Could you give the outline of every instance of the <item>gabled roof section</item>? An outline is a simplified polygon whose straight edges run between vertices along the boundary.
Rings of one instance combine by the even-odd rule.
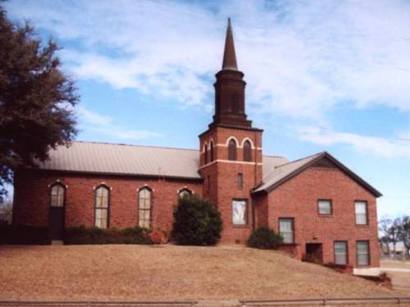
[[[302,172],[306,169],[323,159],[327,159],[331,162],[338,168],[355,181],[371,193],[377,198],[383,195],[377,190],[352,171],[327,152],[322,152],[307,157],[286,163],[277,166],[272,170],[264,176],[262,184],[254,189],[253,193],[264,192],[269,192]]]

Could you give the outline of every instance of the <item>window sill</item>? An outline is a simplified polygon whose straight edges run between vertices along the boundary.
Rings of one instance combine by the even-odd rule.
[[[320,214],[319,212],[318,216],[320,217],[327,218],[332,218],[333,216],[333,214]]]
[[[233,228],[238,229],[250,228],[250,226],[248,225],[237,225],[233,224]]]
[[[369,224],[355,224],[356,227],[361,228],[368,228],[369,226]]]

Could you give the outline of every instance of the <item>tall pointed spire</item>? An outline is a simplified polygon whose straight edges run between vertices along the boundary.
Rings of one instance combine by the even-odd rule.
[[[226,34],[226,36],[224,54],[222,68],[222,70],[228,69],[229,70],[237,70],[237,64],[235,50],[233,36],[230,17],[229,19],[228,17],[228,24]]]

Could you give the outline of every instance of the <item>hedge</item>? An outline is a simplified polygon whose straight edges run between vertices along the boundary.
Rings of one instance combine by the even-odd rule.
[[[149,235],[149,231],[145,229],[138,227],[127,228],[121,229],[116,228],[102,229],[96,227],[92,227],[88,228],[84,226],[80,226],[78,227],[70,227],[65,230],[64,241],[65,244],[151,244],[153,243]]]
[[[267,227],[259,227],[253,231],[248,240],[247,242],[247,246],[262,249],[274,249],[278,248],[281,243],[282,243],[283,239],[280,235],[276,233],[271,229]]]

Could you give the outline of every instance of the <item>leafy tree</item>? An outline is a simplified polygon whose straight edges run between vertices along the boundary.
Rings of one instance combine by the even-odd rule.
[[[219,241],[222,228],[222,220],[219,212],[215,206],[210,201],[193,196],[184,196],[183,198],[179,199],[178,204],[174,212],[174,222],[173,226],[172,237],[178,244],[185,245],[214,245]]]
[[[12,202],[9,200],[7,200],[3,202],[0,202],[0,225],[7,224],[11,224],[12,220]]]
[[[406,254],[405,252],[406,257],[410,257],[410,216],[404,216],[400,219],[399,234],[399,238],[403,243],[404,246],[406,250]]]
[[[48,150],[60,144],[68,144],[76,134],[74,113],[73,108],[78,101],[78,97],[72,80],[61,71],[61,64],[55,53],[58,49],[57,45],[51,40],[43,44],[36,36],[32,27],[27,24],[21,26],[14,24],[8,19],[4,9],[0,4],[0,200],[6,195],[5,185],[12,183],[14,171],[21,166],[35,166],[37,161],[45,161],[48,157]]]

